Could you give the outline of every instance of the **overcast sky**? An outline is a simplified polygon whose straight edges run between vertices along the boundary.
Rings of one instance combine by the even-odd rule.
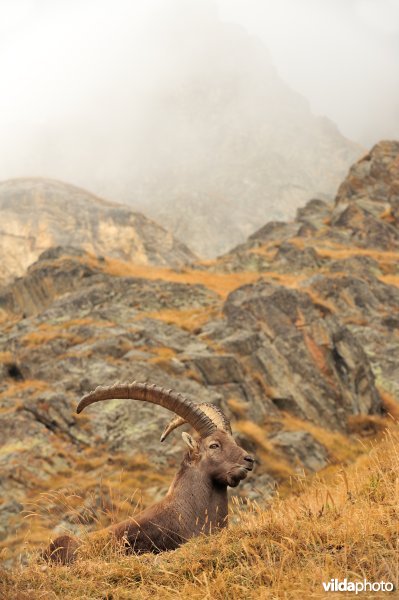
[[[103,122],[112,123],[114,115],[132,122],[151,98],[171,77],[168,59],[168,33],[190,21],[193,28],[197,16],[237,23],[265,43],[280,75],[290,86],[308,99],[315,114],[325,115],[335,121],[344,135],[367,147],[383,138],[399,138],[399,0],[0,0],[0,178],[30,175],[54,176],[60,173],[46,172],[50,153],[53,165],[58,153],[62,162],[74,151],[74,144],[106,146],[109,142]],[[72,121],[81,123],[81,136],[71,144],[55,145],[56,136],[63,134]],[[111,162],[120,160],[111,146],[106,159]],[[64,178],[74,179],[73,172],[65,172]],[[109,89],[116,91],[109,101]]]

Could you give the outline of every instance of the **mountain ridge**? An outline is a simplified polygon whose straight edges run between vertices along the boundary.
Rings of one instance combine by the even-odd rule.
[[[40,178],[22,178],[0,182],[0,218],[3,225],[0,229],[0,252],[4,258],[0,267],[0,278],[7,282],[13,277],[22,275],[28,266],[34,262],[42,252],[52,246],[75,246],[96,254],[105,254],[142,264],[166,265],[178,267],[195,259],[195,255],[161,226],[129,207],[120,203],[114,203],[94,195],[76,186],[50,179]]]

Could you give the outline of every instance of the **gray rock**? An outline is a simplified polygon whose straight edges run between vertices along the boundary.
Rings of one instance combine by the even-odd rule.
[[[327,202],[321,199],[312,199],[307,202],[305,206],[297,209],[296,217],[296,221],[306,224],[310,224],[318,229],[322,226],[324,221],[330,217],[332,206]]]
[[[279,246],[279,248],[274,261],[284,265],[285,269],[284,270],[289,272],[292,271],[297,272],[302,270],[319,268],[323,263],[323,261],[314,248],[308,247],[303,250],[298,249],[295,245],[285,242]]]
[[[317,471],[325,467],[328,463],[328,454],[324,446],[317,441],[311,434],[305,431],[284,431],[270,438],[274,446],[281,450],[290,461],[298,470]]]
[[[375,384],[375,379],[366,355],[356,338],[331,312],[326,306],[315,304],[308,295],[302,291],[283,288],[265,281],[260,281],[255,284],[244,286],[229,295],[223,309],[230,324],[256,333],[262,341],[259,348],[245,359],[246,369],[259,375],[271,400],[280,408],[290,409],[296,414],[327,426],[345,429],[347,416],[356,413],[374,413],[380,410],[380,400]]]
[[[262,342],[259,336],[256,332],[244,330],[239,330],[231,335],[223,339],[221,343],[225,349],[229,351],[235,352],[242,355],[247,355],[252,353],[258,349]]]
[[[202,354],[202,355],[188,357],[186,360],[187,364],[197,369],[203,378],[205,384],[214,385],[229,383],[240,383],[243,379],[243,372],[236,358],[231,355]]]

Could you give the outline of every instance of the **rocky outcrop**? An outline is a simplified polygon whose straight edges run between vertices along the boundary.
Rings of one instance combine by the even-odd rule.
[[[336,206],[344,206],[355,203],[368,211],[375,216],[380,216],[387,210],[392,211],[392,222],[397,225],[396,216],[399,200],[399,141],[382,141],[373,147],[371,151],[352,166],[347,177],[340,186],[335,201]]]
[[[128,304],[129,308],[150,311],[165,308],[181,308],[185,306],[195,307],[211,304],[217,297],[203,287],[194,286],[187,296],[187,286],[175,283],[129,277],[117,277],[108,273],[108,260],[102,257],[97,259],[78,249],[58,247],[44,252],[28,270],[25,276],[17,279],[0,289],[0,311],[26,316],[39,313],[51,306],[56,312],[79,310],[83,309],[89,312],[95,306],[113,301],[115,306]],[[68,307],[63,306],[66,300]]]
[[[328,463],[328,454],[324,446],[318,442],[314,438],[309,432],[303,431],[285,431],[277,434],[271,438],[274,446],[282,451],[287,456],[289,460],[295,467],[297,471],[302,472],[304,469],[310,471],[318,471],[325,467]]]
[[[93,254],[133,261],[137,264],[160,265],[178,267],[195,259],[193,253],[170,233],[150,219],[126,206],[105,201],[79,188],[53,180],[28,178],[4,181],[0,183],[0,252],[2,259],[0,266],[0,278],[4,281],[23,274],[28,266],[32,264],[44,250],[57,245],[77,247]]]
[[[265,281],[240,288],[229,296],[224,307],[228,323],[236,329],[258,333],[257,348],[247,355],[245,361],[246,369],[261,378],[265,390],[269,390],[268,396],[278,408],[287,409],[301,417],[320,423],[327,427],[345,428],[348,415],[360,413],[364,414],[378,412],[380,405],[373,374],[361,345],[337,317],[321,304],[316,304],[307,293],[278,286]]]
[[[385,249],[397,248],[399,243],[399,142],[384,141],[378,144],[361,160],[352,166],[347,177],[341,185],[336,196],[334,210],[331,217],[331,223],[335,228],[344,229],[360,245]]]
[[[295,221],[289,222],[272,222],[268,223],[251,235],[246,242],[233,249],[218,260],[218,268],[226,270],[239,270],[244,268],[257,271],[279,269],[280,249],[288,248],[287,244],[294,244],[296,251],[313,251],[315,246],[333,248],[332,243],[338,251],[340,245],[344,248],[371,248],[397,251],[399,240],[398,234],[399,218],[398,182],[399,178],[398,142],[385,141],[378,144],[363,158],[352,166],[347,176],[339,188],[334,202],[313,198],[304,207],[298,209]],[[318,268],[320,264],[297,265],[297,270]],[[290,266],[295,258],[293,254],[287,262]],[[283,273],[285,267],[281,265]]]

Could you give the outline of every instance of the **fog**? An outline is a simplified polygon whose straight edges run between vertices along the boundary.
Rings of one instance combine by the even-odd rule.
[[[156,168],[158,177],[166,167],[170,170],[195,163],[200,168],[201,158],[213,142],[200,127],[191,131],[184,122],[184,142],[179,137],[179,122],[167,123],[168,106],[181,100],[189,85],[192,93],[198,79],[219,61],[218,42],[220,31],[227,39],[231,32],[244,38],[249,36],[269,58],[270,69],[262,72],[262,77],[279,75],[286,84],[307,99],[314,114],[327,116],[337,124],[343,135],[367,148],[382,138],[399,138],[399,1],[393,0],[185,0],[2,0],[0,4],[0,179],[27,176],[54,177],[83,186],[114,199],[128,200],[132,196],[131,183],[139,180],[143,187]],[[241,56],[233,50],[229,60],[217,67],[231,77]],[[187,135],[192,137],[187,147]]]
[[[273,61],[279,73],[292,88],[301,93],[309,100],[314,113],[326,115],[336,123],[344,135],[367,147],[382,139],[399,138],[399,0],[289,0],[271,1],[253,0],[219,0],[222,18],[234,19],[263,40],[270,50]]]

